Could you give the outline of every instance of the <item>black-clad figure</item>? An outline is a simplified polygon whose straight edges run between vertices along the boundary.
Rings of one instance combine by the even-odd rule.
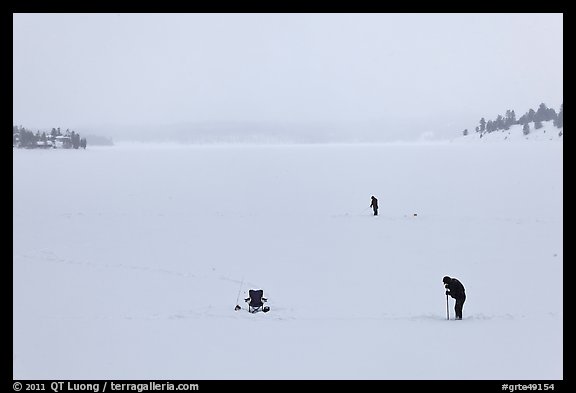
[[[456,316],[456,320],[461,320],[462,318],[463,306],[466,299],[465,290],[464,285],[457,279],[446,276],[443,278],[443,282],[445,285],[446,291],[446,295],[449,295],[456,300],[455,309]]]
[[[371,203],[370,207],[372,207],[374,212],[374,216],[377,216],[378,214],[378,201],[376,197],[375,196],[371,196]]]

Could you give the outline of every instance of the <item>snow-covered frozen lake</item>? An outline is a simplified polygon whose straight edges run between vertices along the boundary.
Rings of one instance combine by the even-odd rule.
[[[547,380],[563,378],[563,144],[534,142],[506,144],[435,143],[421,144],[262,146],[136,146],[90,147],[86,150],[13,150],[13,379],[468,379]],[[442,276],[458,277],[467,290],[463,321],[448,320]],[[272,311],[250,315],[243,300],[250,288],[263,289]],[[371,194],[379,198],[380,216],[374,217],[369,207]],[[449,300],[450,319],[454,319],[454,299]],[[237,303],[245,309],[233,311]]]

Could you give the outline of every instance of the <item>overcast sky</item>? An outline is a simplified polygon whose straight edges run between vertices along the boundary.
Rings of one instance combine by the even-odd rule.
[[[405,134],[426,132],[419,124],[434,123],[458,127],[462,125],[474,127],[480,117],[493,118],[511,108],[519,115],[543,102],[557,110],[563,100],[563,14],[13,14],[13,122],[31,128],[95,128],[113,125],[158,126],[191,122],[250,122],[319,124],[389,123],[406,125]]]

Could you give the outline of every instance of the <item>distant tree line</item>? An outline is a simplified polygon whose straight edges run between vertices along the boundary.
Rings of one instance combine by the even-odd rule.
[[[87,143],[86,138],[81,138],[79,133],[68,129],[64,132],[61,132],[60,127],[51,129],[49,133],[38,131],[34,132],[21,126],[13,125],[13,146],[20,148],[72,148],[76,149],[81,148],[86,149]]]
[[[552,108],[548,108],[545,103],[541,103],[537,110],[535,111],[531,109],[517,119],[514,110],[507,110],[504,116],[499,114],[494,120],[487,120],[483,117],[480,119],[479,124],[474,130],[479,133],[481,138],[484,133],[489,133],[500,130],[508,130],[512,125],[523,125],[523,132],[526,136],[530,131],[529,123],[534,122],[534,129],[538,129],[543,127],[542,122],[549,121],[553,121],[553,125],[558,128],[563,128],[563,104],[561,105],[558,113]],[[464,129],[463,135],[468,135],[468,130]],[[562,136],[562,131],[560,131],[558,135]]]
[[[114,144],[112,139],[108,137],[97,135],[90,134],[86,136],[86,139],[89,139],[92,146],[100,145],[101,146],[113,146]]]

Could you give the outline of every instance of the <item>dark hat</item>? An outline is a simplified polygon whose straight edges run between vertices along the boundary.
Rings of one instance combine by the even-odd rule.
[[[443,283],[447,284],[448,283],[452,280],[451,279],[449,276],[444,276],[443,279]]]

